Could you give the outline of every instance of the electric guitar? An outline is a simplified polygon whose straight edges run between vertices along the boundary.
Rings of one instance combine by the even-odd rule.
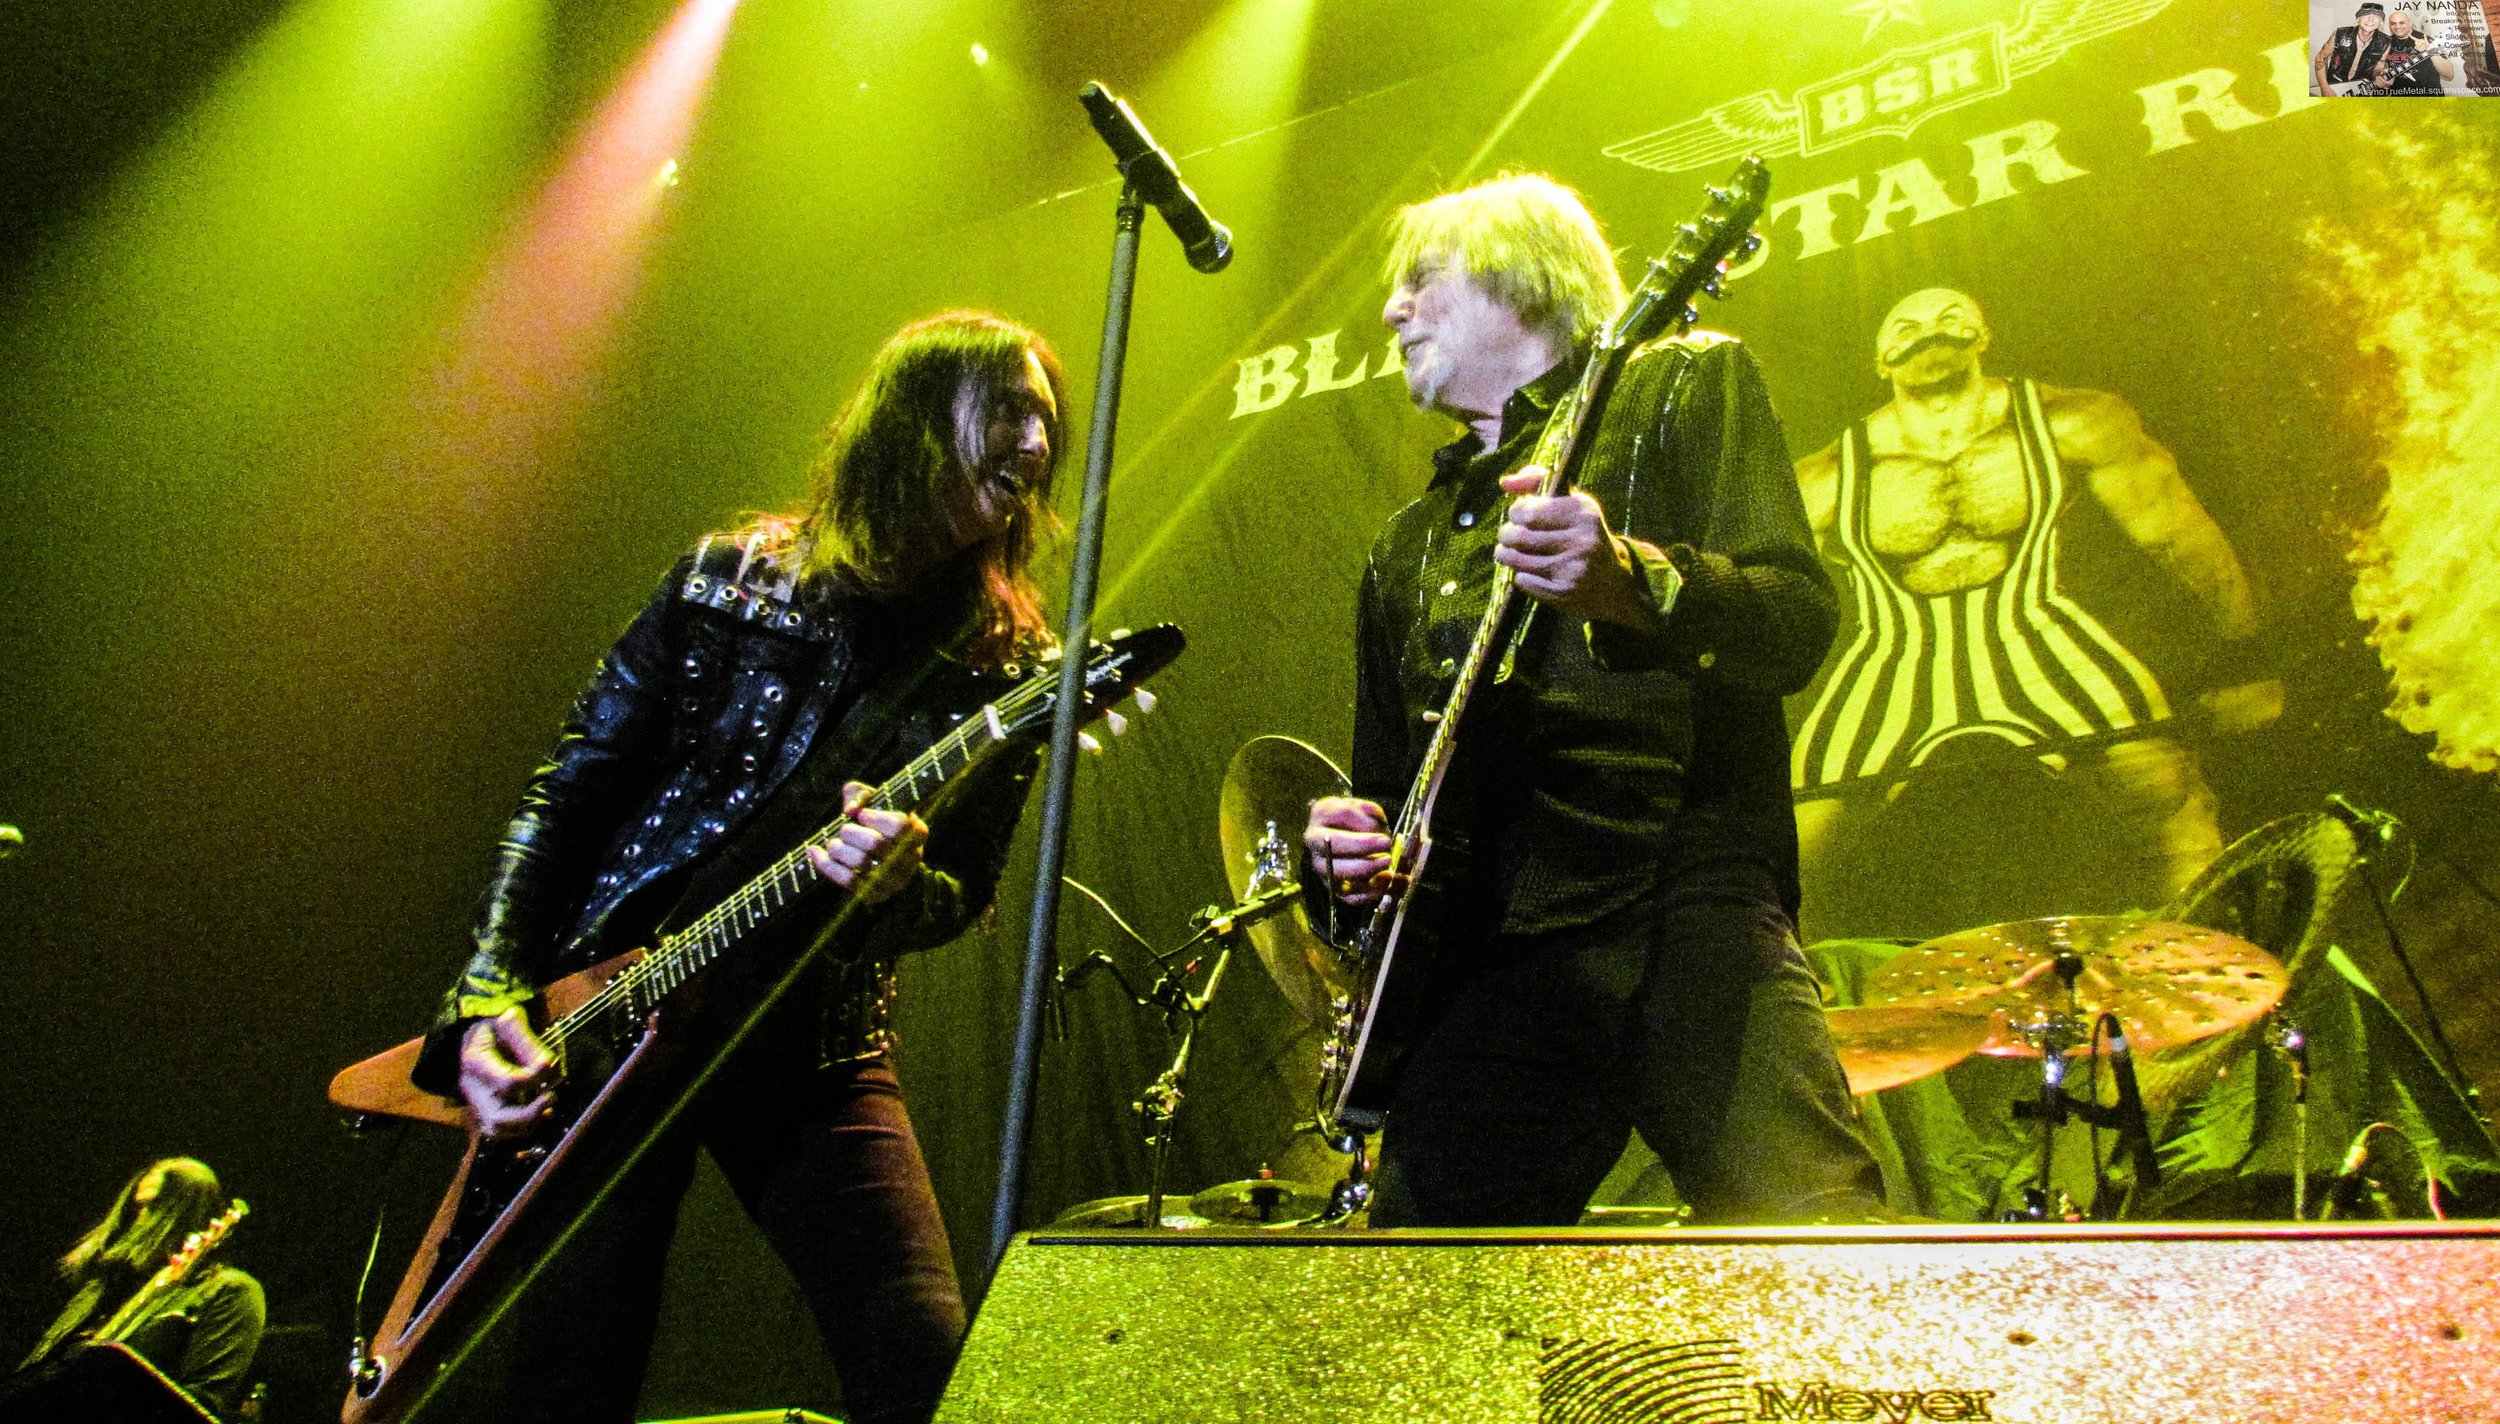
[[[238,1197],[217,1217],[200,1230],[189,1234],[163,1265],[115,1312],[93,1337],[93,1343],[101,1344],[122,1341],[141,1325],[209,1252],[213,1251],[250,1211],[248,1203]]]
[[[542,1039],[558,1059],[562,1078],[551,1121],[526,1134],[490,1139],[478,1134],[462,1106],[416,1090],[406,1080],[423,1040],[412,1041],[341,1072],[329,1094],[342,1107],[467,1127],[470,1146],[368,1350],[359,1342],[344,1424],[393,1424],[419,1409],[620,1175],[661,1132],[814,957],[805,950],[858,904],[818,874],[803,853],[851,824],[849,815],[800,836],[820,812],[788,804],[787,787],[750,829],[699,875],[654,945],[620,954],[545,987]],[[1005,751],[1041,744],[1055,716],[1059,670],[1055,656],[1002,696],[958,718],[952,730],[874,789],[863,808],[933,813],[970,772]],[[1162,625],[1096,643],[1084,669],[1081,716],[1123,726],[1112,704],[1137,691],[1140,711],[1153,706],[1140,684],[1178,657],[1185,643],[1177,627]],[[740,884],[739,851],[778,856]]]
[[[1433,733],[1391,829],[1390,891],[1377,901],[1344,964],[1350,992],[1335,1001],[1335,1018],[1323,1048],[1319,1116],[1332,1135],[1376,1132],[1382,1124],[1394,1069],[1405,1048],[1419,982],[1436,912],[1421,907],[1453,900],[1457,876],[1432,874],[1433,818],[1469,707],[1485,680],[1502,681],[1523,646],[1534,606],[1517,593],[1510,568],[1497,565],[1491,594],[1451,689],[1437,713],[1424,714]],[[1761,239],[1750,231],[1767,198],[1769,178],[1761,159],[1748,156],[1693,220],[1680,227],[1671,249],[1653,261],[1621,312],[1600,332],[1576,385],[1554,410],[1531,459],[1546,471],[1536,493],[1550,496],[1568,491],[1585,434],[1630,351],[1661,336],[1679,334],[1698,320],[1697,292],[1718,297],[1731,257],[1758,249]]]

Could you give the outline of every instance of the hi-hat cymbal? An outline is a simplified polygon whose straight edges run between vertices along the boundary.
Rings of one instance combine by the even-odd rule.
[[[2061,949],[2082,959],[2075,987],[2075,1009],[2088,1019],[2106,1011],[2117,1014],[2135,1051],[2144,1052],[2190,1043],[2256,1020],[2281,999],[2289,980],[2283,964],[2258,946],[2216,929],[2114,916],[2076,916],[2001,924],[1944,936],[1905,952],[1870,975],[1864,996],[1871,1006],[2003,1016],[1981,1051],[1996,1056],[2035,1056],[2039,1050],[2015,1030],[2069,1010],[2065,988],[2055,968]]]
[[[1264,1177],[1224,1184],[1201,1191],[1187,1200],[1190,1212],[1217,1224],[1264,1225],[1303,1221],[1319,1215],[1328,1203],[1329,1190],[1301,1182]]]
[[[1255,879],[1267,888],[1263,875],[1298,876],[1303,856],[1301,837],[1310,803],[1318,798],[1346,794],[1348,779],[1324,755],[1297,739],[1274,735],[1255,738],[1240,747],[1228,767],[1219,799],[1219,834],[1228,885],[1236,900],[1246,899]],[[1249,926],[1245,932],[1284,997],[1309,1025],[1326,1026],[1332,1019],[1331,999],[1349,990],[1333,950],[1314,932],[1298,906]]]
[[[1895,1087],[1946,1069],[1977,1052],[1990,1036],[1994,1021],[1987,1013],[1963,1013],[1937,1008],[1884,1006],[1826,1009],[1825,1018],[1852,1095],[1862,1095]]]

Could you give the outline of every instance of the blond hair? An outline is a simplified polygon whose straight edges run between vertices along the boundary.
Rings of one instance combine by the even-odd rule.
[[[1626,289],[1598,224],[1576,191],[1539,174],[1505,173],[1485,182],[1403,207],[1393,218],[1383,277],[1394,288],[1431,271],[1456,268],[1475,280],[1487,293],[1516,313],[1524,326],[1570,344],[1584,343],[1622,307]]]

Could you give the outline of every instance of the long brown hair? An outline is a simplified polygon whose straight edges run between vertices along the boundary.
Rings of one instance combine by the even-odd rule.
[[[1057,411],[1046,419],[1051,453],[1042,471],[1017,489],[1019,511],[1002,530],[940,563],[960,576],[973,624],[961,653],[976,666],[993,667],[1030,654],[1051,642],[1030,564],[1041,536],[1056,524],[1049,496],[1063,454],[1067,392],[1060,360],[1044,337],[1022,325],[989,313],[955,309],[904,326],[876,353],[859,387],[825,433],[810,467],[810,490],[802,509],[756,526],[769,545],[783,544],[802,583],[823,579],[839,591],[894,595],[919,582],[952,543],[948,482],[970,479],[988,457],[986,415],[998,393],[1025,379],[1028,353],[1044,372]]]
[[[118,1269],[131,1271],[143,1278],[154,1273],[191,1233],[204,1229],[219,1211],[223,1196],[217,1177],[205,1163],[193,1158],[167,1158],[154,1163],[128,1179],[106,1216],[80,1238],[58,1264],[63,1275],[77,1282]],[[144,1204],[137,1200],[140,1187],[153,1174],[162,1173],[155,1196]]]

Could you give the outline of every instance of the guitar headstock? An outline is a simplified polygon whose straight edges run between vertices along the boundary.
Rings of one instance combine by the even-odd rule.
[[[197,1260],[216,1247],[250,1211],[248,1203],[240,1197],[232,1199],[226,1210],[202,1228],[188,1235],[169,1260],[165,1269],[175,1277],[187,1272]]]
[[[1168,622],[1137,631],[1120,630],[1094,643],[1087,657],[1082,686],[1081,723],[1101,717],[1115,736],[1125,732],[1127,722],[1112,708],[1133,693],[1140,712],[1152,712],[1155,698],[1141,684],[1176,660],[1187,644],[1181,630]],[[1027,682],[1037,695],[1010,697],[995,705],[1002,736],[1044,734],[1055,714],[1060,655],[1054,654]],[[1100,742],[1089,734],[1079,733],[1079,743],[1087,751],[1100,751]]]
[[[1759,249],[1762,239],[1750,229],[1765,209],[1770,183],[1767,167],[1757,155],[1742,159],[1723,186],[1709,187],[1703,209],[1678,228],[1675,242],[1651,263],[1623,310],[1598,338],[1601,351],[1642,344],[1659,336],[1687,328],[1699,320],[1698,296],[1723,296],[1722,282],[1732,259]]]

